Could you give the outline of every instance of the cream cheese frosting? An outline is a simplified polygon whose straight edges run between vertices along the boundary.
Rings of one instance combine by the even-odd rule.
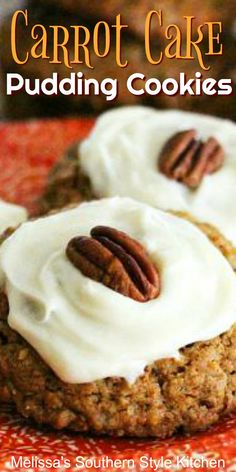
[[[89,382],[109,376],[121,376],[131,382],[142,373],[146,365],[160,358],[179,356],[179,349],[189,343],[209,339],[229,329],[236,319],[236,278],[228,262],[200,230],[185,220],[130,199],[117,197],[83,204],[75,208],[22,224],[3,244],[0,250],[1,284],[6,287],[10,308],[9,325],[27,340],[62,380],[71,383]],[[70,263],[65,254],[66,247],[71,238],[80,235],[89,235],[92,227],[103,224],[123,231],[143,245],[158,268],[161,280],[161,292],[159,297],[144,304],[124,296],[85,276]]]
[[[26,209],[20,206],[13,204],[8,203],[0,199],[0,233],[3,233],[7,228],[12,227],[18,226],[21,223],[27,219],[27,213]]]
[[[168,111],[159,111],[145,107],[134,106],[120,108],[103,114],[97,121],[95,126],[89,137],[79,146],[79,155],[81,166],[85,174],[89,176],[95,194],[100,197],[127,196],[165,210],[177,210],[189,212],[198,219],[215,225],[236,245],[236,124],[230,121],[204,115],[174,110]],[[226,158],[223,167],[212,175],[205,176],[199,188],[192,191],[183,184],[170,179],[161,173],[158,168],[158,157],[163,146],[170,137],[177,132],[195,127],[198,132],[198,137],[205,140],[211,136],[217,138],[225,150]]]

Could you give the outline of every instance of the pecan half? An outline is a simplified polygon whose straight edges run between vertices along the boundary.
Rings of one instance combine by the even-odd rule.
[[[160,280],[158,272],[145,250],[141,244],[124,233],[113,228],[102,226],[96,226],[91,231],[91,237],[83,236],[76,237],[69,241],[66,250],[67,256],[73,265],[78,269],[86,276],[94,280],[102,283],[113,290],[140,302],[144,302],[155,298],[159,295],[160,289]]]
[[[186,131],[180,132],[171,137],[164,146],[159,157],[159,168],[161,172],[171,179],[182,182],[190,188],[195,188],[199,186],[205,175],[216,172],[222,165],[224,161],[224,150],[218,141],[213,137],[211,137],[205,142],[196,139],[197,131],[192,129]]]

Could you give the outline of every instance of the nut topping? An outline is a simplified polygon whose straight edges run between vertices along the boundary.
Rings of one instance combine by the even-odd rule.
[[[66,252],[68,258],[72,264],[86,276],[94,280],[102,283],[111,289],[140,302],[148,301],[157,297],[160,291],[160,281],[158,272],[142,245],[124,233],[113,228],[102,226],[96,226],[91,231],[91,237],[81,236],[73,238],[67,245]]]
[[[214,173],[222,166],[224,159],[224,151],[221,145],[215,138],[211,137],[205,142],[196,139],[197,132],[193,129],[177,133],[168,140],[161,152],[159,158],[159,168],[161,172],[171,179],[182,182],[190,188],[195,188],[199,186],[205,175]]]

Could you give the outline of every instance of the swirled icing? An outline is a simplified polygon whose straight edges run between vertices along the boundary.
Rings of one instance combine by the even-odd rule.
[[[121,376],[131,381],[143,372],[146,365],[160,358],[179,355],[179,349],[188,343],[211,338],[225,331],[236,321],[236,282],[234,273],[227,261],[202,232],[189,222],[131,199],[117,197],[83,204],[75,208],[22,224],[3,244],[0,250],[1,281],[6,288],[10,306],[9,325],[24,337],[63,381],[74,383],[89,382],[109,376]],[[143,303],[126,297],[83,275],[66,257],[65,248],[72,237],[79,235],[89,235],[91,228],[100,224],[113,227],[125,232],[137,240],[146,248],[152,261],[157,265],[161,280],[161,292],[159,298]]]

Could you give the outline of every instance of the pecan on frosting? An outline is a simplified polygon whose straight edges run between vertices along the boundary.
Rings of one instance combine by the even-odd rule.
[[[224,161],[224,150],[216,138],[211,137],[205,142],[196,139],[197,132],[193,129],[180,132],[173,135],[164,146],[160,154],[158,163],[160,171],[168,177],[175,180],[183,183],[190,188],[197,188],[201,183],[205,175],[214,173],[221,167]]]
[[[145,302],[155,298],[160,294],[160,280],[158,271],[141,244],[127,235],[127,234],[116,229],[104,226],[96,226],[91,231],[91,237],[83,236],[76,237],[70,240],[65,251],[70,262],[85,275],[96,281],[100,282],[111,289],[140,302]]]

